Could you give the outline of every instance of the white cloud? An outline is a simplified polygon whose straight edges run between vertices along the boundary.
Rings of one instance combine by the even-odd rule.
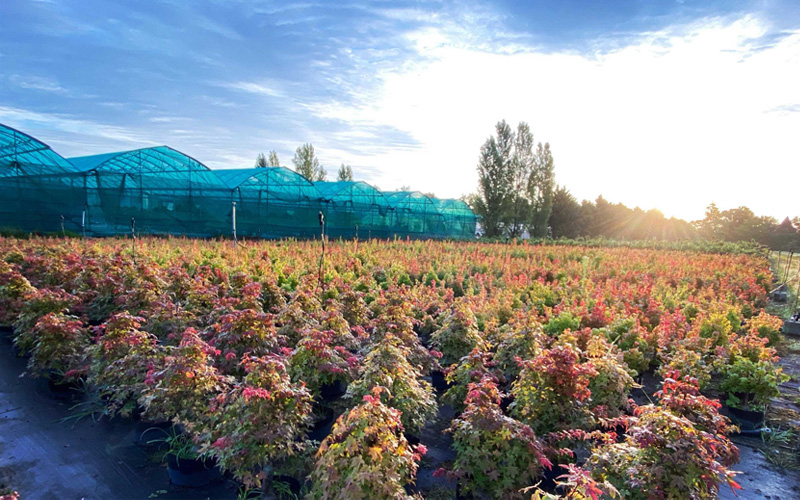
[[[452,197],[476,190],[478,150],[499,119],[529,122],[537,141],[549,141],[555,154],[557,179],[579,197],[592,199],[601,194],[609,200],[643,208],[659,208],[667,214],[691,219],[702,218],[705,206],[713,201],[722,208],[747,205],[757,213],[781,217],[800,213],[797,205],[782,188],[800,184],[800,114],[797,109],[797,83],[800,79],[800,30],[784,34],[767,47],[758,39],[772,32],[769,24],[756,16],[735,19],[711,19],[640,35],[621,48],[611,49],[600,39],[595,53],[541,52],[514,44],[492,45],[464,40],[460,30],[444,25],[407,34],[417,54],[410,63],[378,73],[379,88],[362,95],[357,104],[325,103],[314,106],[320,116],[369,127],[388,126],[407,132],[423,145],[416,151],[392,151],[365,157],[341,157],[334,160],[380,166],[384,174],[368,179],[382,186],[410,184],[416,189]]]

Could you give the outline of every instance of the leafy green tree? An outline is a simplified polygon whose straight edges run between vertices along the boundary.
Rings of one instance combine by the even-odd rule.
[[[325,169],[319,163],[319,161],[315,154],[313,144],[307,143],[297,148],[292,161],[295,167],[296,172],[312,182],[320,181],[324,181],[327,175]]]
[[[353,175],[351,166],[342,163],[338,171],[337,180],[340,181],[353,181]]]
[[[511,164],[512,171],[511,175],[512,181],[510,210],[507,230],[509,237],[519,237],[530,226],[532,213],[532,205],[528,195],[528,187],[533,176],[536,159],[533,151],[534,141],[528,125],[524,122],[520,122],[514,137],[514,147]]]
[[[280,166],[280,164],[276,151],[272,150],[269,154],[268,162],[270,167],[276,167]]]
[[[264,154],[263,153],[259,153],[256,160],[255,165],[256,168],[263,168],[268,166],[267,164],[267,160]]]
[[[544,144],[540,142],[537,147],[528,184],[528,195],[532,208],[532,236],[540,238],[547,235],[548,222],[552,209],[555,180],[554,169],[554,162],[549,143]]]
[[[510,207],[512,203],[513,175],[512,154],[514,139],[514,135],[509,125],[504,120],[496,124],[496,136],[489,137],[481,148],[478,166],[479,181],[478,195],[474,200],[474,208],[481,221],[485,236],[490,237],[501,236],[509,219]]]
[[[550,217],[549,224],[552,229],[552,236],[555,238],[563,237],[568,238],[576,238],[582,234],[581,207],[576,198],[564,186],[558,188],[554,191],[552,209]]]

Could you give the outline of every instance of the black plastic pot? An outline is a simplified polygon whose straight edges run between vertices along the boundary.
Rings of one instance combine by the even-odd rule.
[[[80,394],[79,390],[80,388],[80,380],[73,380],[65,381],[60,375],[52,374],[47,379],[48,387],[53,397],[57,399],[69,400],[77,398]]]
[[[729,407],[728,409],[732,417],[735,418],[743,429],[753,429],[763,427],[765,411],[755,411],[733,407]]]
[[[333,401],[345,394],[347,388],[347,384],[338,379],[337,381],[331,384],[324,384],[320,389],[320,394],[323,400],[329,402]]]
[[[334,411],[329,408],[323,408],[322,411],[323,411],[322,415],[318,416],[308,434],[309,439],[322,442],[331,432],[334,421]]]
[[[168,454],[167,459],[168,471],[170,482],[175,485],[195,488],[205,486],[214,481],[220,478],[221,475],[215,459],[178,459],[174,454]]]
[[[447,383],[444,372],[440,370],[433,370],[430,375],[432,384],[434,388],[438,391],[445,391],[449,388],[451,384]]]
[[[300,482],[295,478],[291,476],[279,475],[272,477],[272,488],[274,493],[278,493],[275,483],[278,482],[286,484],[289,488],[291,492],[295,497],[300,498],[301,490],[302,486]]]

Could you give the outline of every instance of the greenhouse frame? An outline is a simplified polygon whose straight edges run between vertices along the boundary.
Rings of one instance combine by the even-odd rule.
[[[190,156],[167,146],[162,146],[71,158],[64,158],[36,138],[0,123],[0,194],[5,202],[0,205],[0,228],[49,233],[64,231],[81,232],[93,236],[130,234],[183,235],[197,237],[232,236],[235,219],[237,236],[268,238],[311,238],[320,236],[319,215],[324,215],[327,236],[337,238],[474,238],[477,218],[463,201],[434,198],[415,191],[381,191],[367,183],[348,181],[312,183],[297,173],[284,167],[212,169]]]

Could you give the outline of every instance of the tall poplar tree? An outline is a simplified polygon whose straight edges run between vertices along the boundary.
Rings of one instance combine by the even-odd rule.
[[[268,163],[270,167],[276,167],[280,166],[280,163],[277,154],[275,150],[271,150],[269,154]]]
[[[509,210],[512,201],[513,175],[512,155],[514,135],[509,125],[504,120],[496,124],[496,136],[489,137],[481,148],[477,169],[479,176],[478,196],[474,200],[474,209],[480,217],[485,236],[490,237],[501,236],[509,220]]]
[[[313,144],[307,143],[297,148],[292,161],[295,167],[296,172],[312,182],[320,181],[324,181],[326,177],[326,171],[319,163],[319,161],[315,154]]]
[[[532,205],[531,236],[539,238],[548,236],[548,221],[551,215],[555,182],[554,167],[554,162],[550,148],[549,143],[543,144],[539,142],[534,158],[533,165],[528,184],[528,198]]]

